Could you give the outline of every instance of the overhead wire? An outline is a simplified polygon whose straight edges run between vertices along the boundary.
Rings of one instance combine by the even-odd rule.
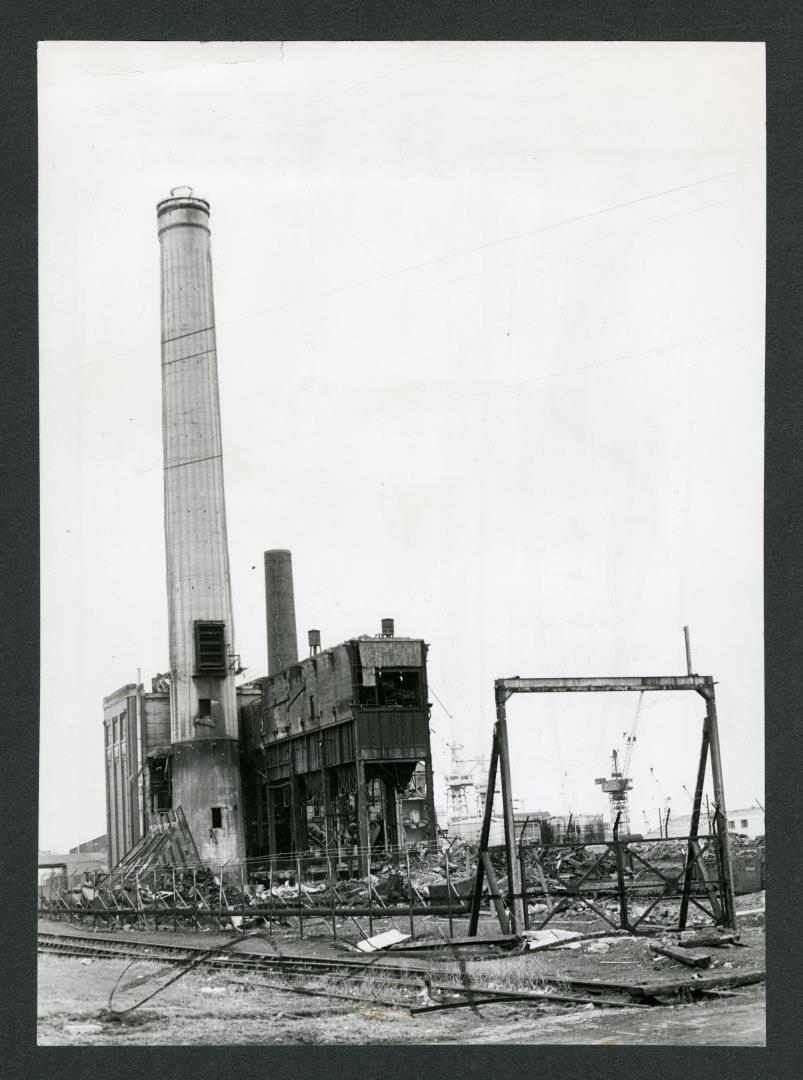
[[[436,700],[441,706],[448,717],[453,720],[454,716],[449,711],[440,699],[430,681],[428,684],[428,688],[432,693]]]
[[[510,235],[442,254],[433,258],[410,264],[370,277],[351,282],[250,313],[218,323],[218,327],[233,325],[302,304],[332,296],[423,269],[551,231],[646,202],[695,188],[750,171],[755,166],[745,166],[738,169],[718,174],[604,207],[557,221],[538,226]],[[102,362],[150,349],[152,345],[146,344],[135,348],[104,356]],[[680,213],[693,213],[709,207],[701,207]],[[202,331],[194,331],[177,337],[188,336]],[[628,229],[641,227],[637,224]],[[44,355],[50,350],[41,350]]]

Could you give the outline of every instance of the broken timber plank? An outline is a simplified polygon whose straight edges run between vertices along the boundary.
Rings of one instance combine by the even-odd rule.
[[[690,967],[708,967],[711,963],[711,958],[710,954],[695,954],[667,945],[658,945],[650,942],[649,946],[650,952],[658,955],[667,957]]]
[[[722,947],[738,943],[738,935],[733,933],[725,934],[705,930],[699,931],[681,932],[678,943],[683,948],[693,948],[698,946],[707,947]]]
[[[645,984],[623,986],[619,988],[637,996],[644,996],[651,997],[671,994],[683,989],[699,991],[725,987],[748,985],[766,981],[766,971],[762,969],[753,972],[698,976],[685,979],[666,980]]]

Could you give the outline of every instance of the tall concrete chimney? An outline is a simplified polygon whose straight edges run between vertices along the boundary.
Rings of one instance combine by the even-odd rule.
[[[171,758],[173,806],[184,810],[202,861],[211,865],[242,859],[244,854],[234,664],[234,637],[225,510],[215,328],[210,247],[209,204],[187,188],[177,188],[156,207],[161,256],[161,305],[164,495],[171,680]]]
[[[291,551],[284,549],[275,549],[264,552],[268,662],[268,675],[272,675],[298,662],[298,653]]]

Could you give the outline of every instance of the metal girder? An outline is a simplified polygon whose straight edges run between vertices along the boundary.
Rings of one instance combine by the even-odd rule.
[[[679,676],[572,677],[556,678],[500,678],[495,681],[497,699],[505,701],[514,693],[598,692],[625,691],[678,691],[685,690],[696,691],[706,698],[713,692],[714,682],[712,676],[686,675]]]
[[[496,722],[494,733],[494,755],[498,754],[500,771],[503,779],[502,794],[505,824],[505,842],[512,929],[518,933],[524,924],[521,901],[522,887],[519,880],[521,869],[513,854],[515,844],[506,724],[506,702],[514,693],[688,691],[698,692],[706,702],[702,750],[695,793],[693,821],[684,876],[680,928],[684,926],[689,901],[701,906],[690,894],[690,875],[697,838],[700,803],[708,754],[710,750],[716,812],[716,845],[718,856],[719,891],[722,902],[721,916],[712,908],[715,920],[729,927],[735,927],[732,877],[715,698],[715,682],[712,676],[688,674],[679,676],[629,676],[621,677],[499,678],[495,680]],[[622,928],[628,928],[628,917],[616,818],[614,833],[614,849],[617,856],[617,875]],[[474,916],[468,934],[475,935],[483,871],[478,870],[474,899]],[[485,816],[490,820],[494,788],[489,785]],[[480,851],[487,847],[487,834],[484,845],[481,838]]]

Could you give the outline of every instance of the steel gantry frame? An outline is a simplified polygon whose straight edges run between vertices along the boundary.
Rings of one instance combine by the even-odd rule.
[[[732,875],[722,768],[713,677],[689,674],[684,676],[532,678],[500,678],[495,681],[496,712],[483,821],[480,837],[478,862],[470,915],[469,936],[476,936],[484,879],[487,875],[501,917],[501,903],[491,867],[488,849],[497,771],[501,776],[510,931],[517,934],[526,926],[522,897],[521,867],[515,853],[515,838],[506,709],[507,700],[515,693],[634,692],[649,691],[695,691],[706,701],[699,763],[695,786],[681,898],[679,928],[685,928],[694,869],[699,858],[698,831],[706,769],[710,752],[715,808],[715,842],[718,855],[723,924],[730,928],[735,927]]]

